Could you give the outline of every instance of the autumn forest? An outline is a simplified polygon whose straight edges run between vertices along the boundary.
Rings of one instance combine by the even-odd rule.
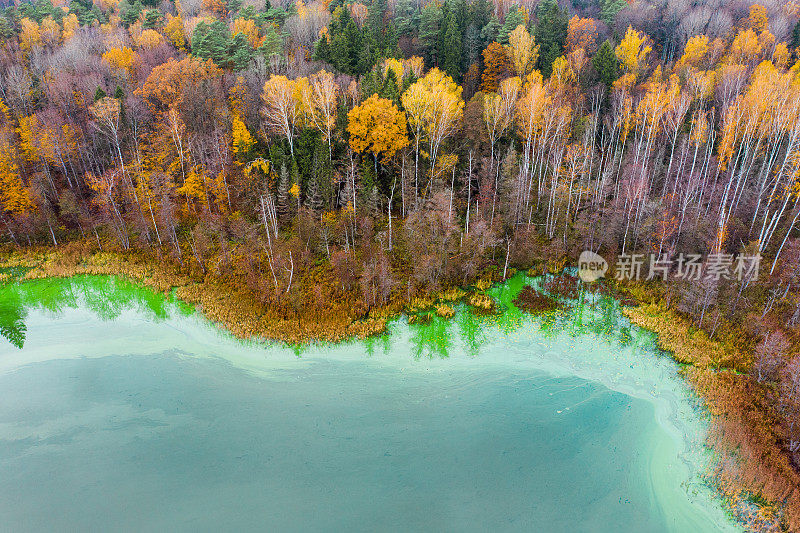
[[[780,1],[580,0],[311,1],[213,0],[40,0],[6,6],[0,13],[0,236],[8,253],[48,250],[78,260],[100,252],[135,258],[195,282],[230,288],[262,319],[234,332],[282,336],[263,324],[268,316],[300,328],[291,340],[372,332],[351,327],[360,319],[380,317],[378,310],[414,305],[443,290],[501,280],[520,270],[560,272],[586,250],[597,252],[613,264],[619,254],[641,253],[670,259],[682,254],[761,255],[758,277],[608,283],[642,306],[630,312],[631,319],[673,338],[702,339],[716,355],[691,353],[694,348],[670,347],[687,362],[717,370],[715,379],[697,368],[692,383],[725,416],[718,435],[747,466],[735,468],[723,460],[717,480],[725,491],[755,494],[774,503],[784,528],[800,526],[800,4]],[[337,335],[313,329],[308,318],[328,316]]]

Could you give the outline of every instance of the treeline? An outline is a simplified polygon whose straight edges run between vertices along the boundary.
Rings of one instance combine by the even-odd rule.
[[[19,247],[81,241],[98,249],[139,250],[173,264],[188,276],[218,280],[246,288],[261,303],[291,315],[342,301],[361,312],[442,288],[505,275],[545,260],[574,259],[587,248],[614,260],[617,254],[636,252],[674,258],[683,253],[762,254],[760,277],[669,283],[665,298],[700,328],[753,356],[742,368],[775,410],[786,437],[777,444],[796,468],[800,456],[800,364],[797,335],[800,324],[800,186],[800,81],[798,8],[793,4],[723,3],[712,14],[698,7],[617,0],[525,3],[454,0],[421,4],[410,0],[279,4],[216,0],[147,1],[79,0],[57,5],[43,0],[5,8],[0,17],[0,225],[6,242]]]

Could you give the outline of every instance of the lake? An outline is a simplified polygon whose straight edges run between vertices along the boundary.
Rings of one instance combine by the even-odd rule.
[[[454,319],[411,324],[404,318],[391,322],[388,334],[364,341],[296,347],[236,341],[181,303],[118,278],[83,276],[3,285],[0,294],[0,531],[92,530],[254,531],[739,531],[701,477],[712,457],[703,445],[707,422],[670,358],[655,348],[653,335],[629,325],[612,299],[591,297],[566,312],[544,317],[525,316],[509,302],[523,285],[537,282],[521,275],[491,291],[504,312],[484,317],[460,306]]]

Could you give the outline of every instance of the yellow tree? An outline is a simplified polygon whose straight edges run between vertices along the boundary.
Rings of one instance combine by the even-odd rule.
[[[262,94],[263,107],[261,111],[266,129],[269,133],[285,137],[289,144],[291,155],[294,156],[293,143],[295,128],[302,119],[302,106],[297,97],[297,80],[289,80],[286,76],[278,75],[272,75],[265,84]]]
[[[231,132],[233,152],[235,156],[243,156],[247,154],[255,144],[255,140],[238,114],[234,114],[232,118]]]
[[[74,36],[80,25],[76,13],[71,13],[63,18],[62,23],[63,29],[62,33],[62,37],[65,42],[72,38]]]
[[[233,21],[231,28],[231,36],[233,37],[240,33],[244,35],[250,44],[254,49],[260,47],[264,40],[259,35],[259,28],[252,19],[238,18]]]
[[[436,157],[442,143],[458,129],[463,113],[464,103],[461,97],[462,89],[448,76],[437,68],[433,68],[423,77],[410,86],[403,94],[401,99],[403,106],[408,114],[416,145],[417,158],[415,166],[415,181],[417,175],[419,152],[419,142],[423,139],[428,143],[429,149],[428,155],[432,172],[436,167]]]
[[[709,38],[704,35],[698,35],[690,38],[687,42],[685,46],[683,55],[676,65],[681,68],[685,66],[699,68],[701,62],[706,56],[709,50]]]
[[[138,65],[139,61],[139,57],[137,53],[127,46],[119,48],[112,48],[103,54],[102,59],[108,64],[110,68],[127,76],[131,76],[134,70]]]
[[[35,21],[27,17],[20,20],[21,29],[19,35],[20,48],[25,56],[34,48],[41,46],[42,42],[39,26]]]
[[[33,210],[34,206],[28,188],[24,185],[20,176],[18,167],[14,159],[13,149],[6,142],[0,142],[0,206],[2,206],[3,211],[13,216],[18,215],[23,215]]]
[[[166,22],[162,30],[164,34],[175,47],[184,51],[186,43],[186,40],[184,32],[184,24],[182,18],[179,16],[174,16],[168,13],[166,15]]]
[[[329,159],[332,159],[332,138],[335,128],[339,88],[334,79],[333,74],[323,70],[318,73],[313,74],[309,77],[308,82],[300,85],[302,102],[306,118],[325,138],[329,146]]]
[[[51,15],[41,21],[39,29],[42,44],[51,48],[57,46],[61,40],[61,28],[57,22],[55,22]]]
[[[406,116],[391,100],[379,97],[374,94],[360,105],[353,108],[348,114],[348,124],[349,144],[354,151],[361,153],[370,151],[376,162],[379,154],[388,158],[392,157],[396,152],[409,144],[406,127]]]
[[[639,75],[641,70],[646,66],[647,57],[652,49],[647,43],[648,39],[646,35],[635,30],[629,26],[623,39],[615,50],[617,58],[620,62],[623,69],[626,73],[631,74],[635,77]]]
[[[513,112],[521,85],[521,81],[519,77],[507,78],[501,82],[498,93],[485,94],[483,100],[483,117],[490,143],[490,176],[494,160],[494,148],[497,141],[508,129],[513,119]]]
[[[535,44],[534,39],[529,33],[524,25],[518,25],[509,35],[509,44],[507,48],[508,53],[515,71],[520,78],[524,79],[530,71],[532,71],[538,59],[539,50],[539,46]]]

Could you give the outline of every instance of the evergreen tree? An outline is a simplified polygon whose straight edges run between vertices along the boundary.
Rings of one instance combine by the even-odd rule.
[[[600,47],[592,60],[593,65],[598,74],[600,81],[609,88],[617,78],[618,62],[614,52],[614,48],[607,39]]]
[[[262,44],[259,48],[259,51],[268,59],[275,55],[280,55],[283,51],[283,38],[277,30],[272,24],[268,24],[264,32],[264,39]],[[327,40],[323,38],[318,41],[318,45],[324,42],[327,48],[326,57],[320,59],[330,62],[329,58],[330,52]]]
[[[437,46],[439,39],[440,28],[442,20],[442,9],[435,1],[423,6],[420,20],[419,39],[423,54],[426,66],[430,67],[438,64]]]
[[[488,23],[481,28],[481,36],[484,46],[489,44],[489,43],[497,41],[500,30],[502,26],[501,25],[496,15],[492,15]]]
[[[604,22],[610,26],[613,26],[617,15],[620,11],[628,5],[626,0],[600,0],[600,9],[601,7],[600,17]]]
[[[162,13],[157,9],[151,9],[145,12],[144,19],[142,25],[143,29],[150,29],[158,27],[163,19]]]
[[[505,20],[498,32],[496,41],[504,45],[508,45],[508,34],[520,25],[525,25],[525,21],[523,16],[519,9],[512,8],[506,16]]]
[[[224,23],[218,20],[214,20],[211,24],[201,21],[197,26],[192,36],[191,45],[193,54],[204,59],[211,59],[217,66],[224,67],[227,65],[230,45],[230,36],[228,28]]]
[[[243,33],[238,33],[231,39],[227,56],[227,66],[232,70],[237,71],[244,70],[248,65],[252,56],[252,49],[249,41]]]
[[[394,7],[394,21],[398,36],[411,36],[418,31],[420,23],[420,12],[418,4],[415,0],[397,0]]]
[[[481,49],[483,48],[483,41],[478,27],[472,22],[466,29],[464,36],[462,48],[462,53],[465,65],[470,65],[477,61],[480,56]]]
[[[493,5],[487,0],[478,0],[470,4],[470,14],[469,23],[474,24],[478,29],[482,28],[488,24],[493,16],[494,12]]]
[[[392,69],[388,69],[382,85],[382,88],[380,92],[380,96],[394,101],[399,107],[400,103],[400,91],[399,84],[394,71]]]
[[[791,44],[791,48],[796,50],[800,45],[800,19],[793,28],[792,35]]]
[[[94,98],[94,102],[96,102],[107,96],[107,93],[101,88],[103,87],[98,86],[95,93]]]
[[[539,67],[543,76],[549,77],[552,71],[552,64],[563,52],[566,40],[568,23],[568,18],[566,12],[560,9],[556,0],[543,0],[538,7],[538,21],[534,32],[535,42],[540,46],[539,55]]]
[[[118,11],[120,15],[120,19],[124,26],[128,27],[137,21],[143,9],[142,3],[138,0],[132,4],[127,0],[122,0],[118,5]]]
[[[458,27],[457,15],[451,11],[448,15],[441,54],[441,67],[455,80],[460,80],[461,74],[462,52],[462,43],[461,39],[462,35]]]

